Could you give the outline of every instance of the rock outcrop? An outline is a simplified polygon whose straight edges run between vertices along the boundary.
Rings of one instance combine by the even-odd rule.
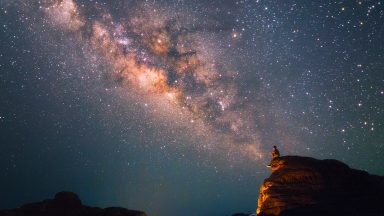
[[[24,205],[19,208],[7,210],[0,210],[0,216],[146,216],[145,212],[133,210],[124,209],[126,208],[113,207],[102,209],[103,208],[90,207],[83,205],[81,201],[78,196],[74,193],[70,192],[60,192],[55,195],[54,199],[48,199],[41,202],[28,204]]]
[[[273,160],[271,164],[272,174],[262,184],[258,201],[257,216],[263,216],[272,215],[299,216],[303,215],[320,216],[328,215],[349,216],[354,215],[375,216],[384,215],[384,177],[371,175],[364,171],[352,169],[343,163],[336,160],[319,160],[307,157],[291,156],[284,156]]]

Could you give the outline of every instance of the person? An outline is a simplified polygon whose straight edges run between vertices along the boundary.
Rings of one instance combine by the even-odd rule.
[[[272,156],[272,160],[273,159],[280,157],[280,155],[279,151],[276,146],[273,146],[272,153],[271,151]]]
[[[271,153],[272,157],[272,161],[271,160],[270,164],[267,165],[267,167],[271,167],[272,162],[273,160],[279,157],[280,157],[280,153],[276,146],[273,146],[272,152]]]

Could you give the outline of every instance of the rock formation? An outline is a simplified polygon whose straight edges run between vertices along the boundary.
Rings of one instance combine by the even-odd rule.
[[[19,208],[7,210],[0,210],[0,216],[147,216],[144,212],[133,210],[124,209],[124,208],[113,207],[102,209],[103,208],[90,207],[83,205],[81,201],[75,193],[69,192],[60,192],[55,195],[54,199],[48,199],[41,202],[28,204],[24,205]]]
[[[384,177],[371,175],[364,171],[352,169],[343,163],[336,160],[319,160],[307,157],[291,156],[284,156],[273,160],[271,164],[272,173],[269,178],[265,179],[260,189],[260,193],[258,201],[257,216],[263,216],[272,215],[299,216],[303,215],[320,216],[328,215],[349,216],[355,215],[374,216],[384,215]]]

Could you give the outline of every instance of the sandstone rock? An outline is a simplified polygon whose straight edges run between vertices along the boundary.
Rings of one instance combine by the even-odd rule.
[[[144,212],[140,211],[124,209],[125,208],[112,207],[103,209],[101,208],[90,207],[83,205],[81,201],[78,196],[74,193],[70,192],[60,192],[56,194],[54,199],[48,199],[41,202],[36,203],[32,203],[24,205],[19,208],[7,210],[0,210],[0,216],[147,216]]]
[[[258,201],[257,215],[339,215],[384,215],[384,177],[371,175],[366,172],[349,168],[347,165],[336,160],[319,160],[307,157],[291,156],[283,156],[272,161],[271,166],[272,172],[271,176],[264,181],[260,189],[260,193]]]

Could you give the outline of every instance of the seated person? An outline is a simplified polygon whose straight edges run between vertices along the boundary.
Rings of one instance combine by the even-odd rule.
[[[272,157],[272,160],[270,164],[268,165],[267,166],[267,167],[271,167],[271,164],[273,160],[279,157],[280,157],[280,155],[279,151],[276,146],[273,146],[273,148],[271,153]]]
[[[280,155],[279,151],[276,146],[273,146],[273,149],[271,153],[272,155],[272,159],[274,159],[280,157]]]

